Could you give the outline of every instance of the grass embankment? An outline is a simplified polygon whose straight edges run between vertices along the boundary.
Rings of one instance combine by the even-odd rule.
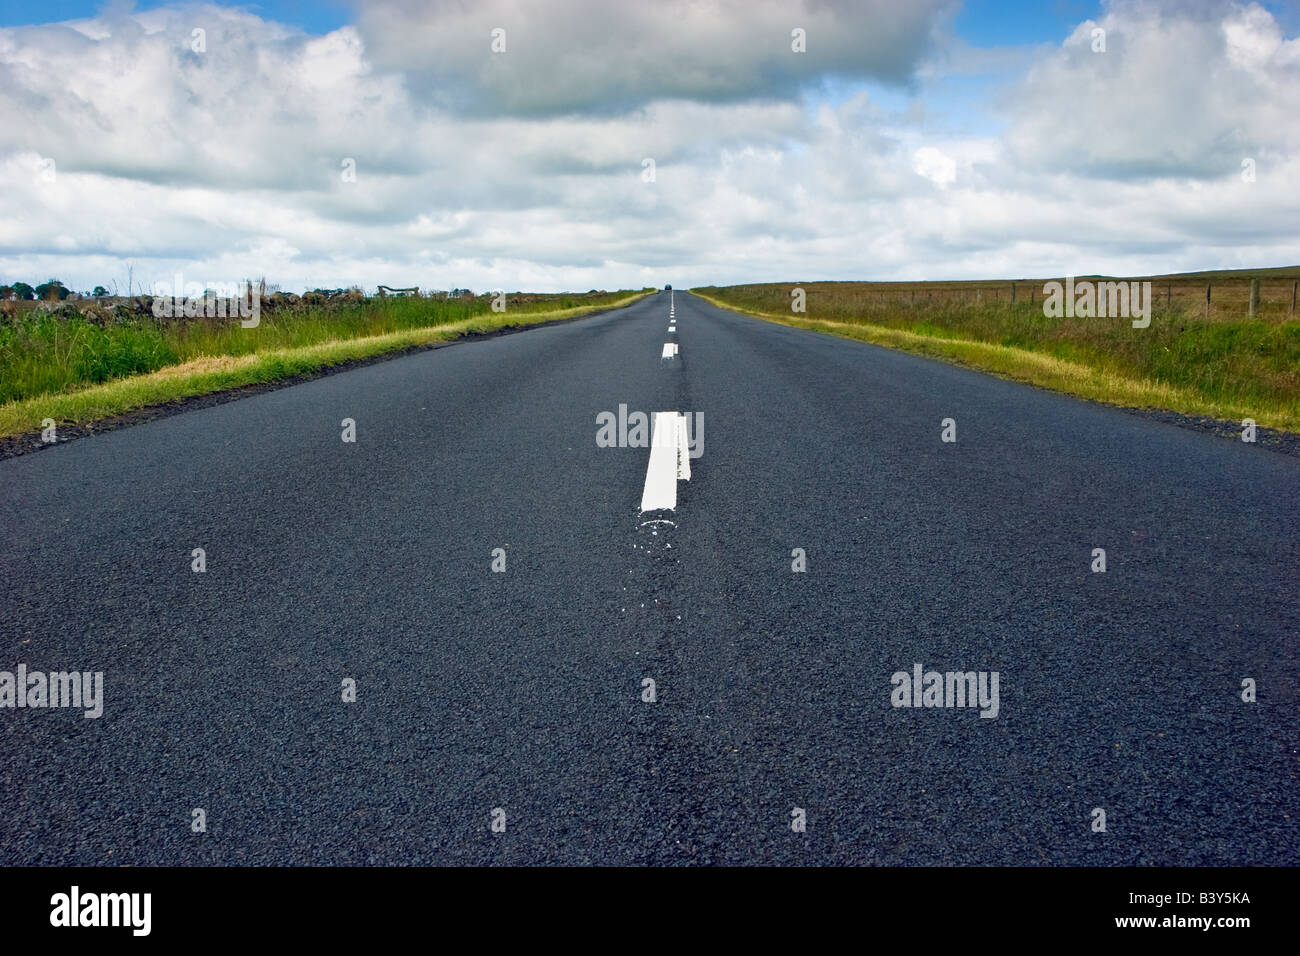
[[[1260,270],[1262,300],[1255,319],[1248,318],[1249,274],[1241,273],[1152,278],[1153,309],[1149,328],[1133,328],[1128,318],[1044,317],[1042,280],[1016,282],[1016,304],[1010,303],[1012,282],[925,283],[791,283],[692,289],[713,304],[763,319],[929,356],[1081,397],[1136,408],[1159,408],[1184,414],[1236,421],[1252,417],[1259,425],[1300,433],[1300,323],[1290,315],[1292,284],[1300,269]],[[796,285],[806,291],[806,314],[791,313],[791,291]],[[1206,283],[1212,286],[1208,318],[1205,309]]]
[[[599,294],[510,296],[504,314],[491,311],[491,298],[453,299],[414,297],[373,298],[351,303],[262,311],[257,328],[242,329],[238,318],[156,319],[147,314],[100,324],[77,317],[28,312],[0,326],[0,437],[41,431],[42,419],[84,424],[152,405],[248,385],[274,381],[350,361],[453,340],[466,335],[541,324],[627,304],[649,293],[625,291]]]

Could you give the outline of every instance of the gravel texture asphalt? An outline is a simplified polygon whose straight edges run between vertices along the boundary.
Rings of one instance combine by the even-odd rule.
[[[0,864],[1197,864],[1294,864],[1299,861],[1300,459],[921,358],[737,316],[683,293],[676,307],[680,360],[664,364],[669,295],[566,324],[419,353],[0,461],[0,671],[103,671],[104,713],[0,707]],[[619,409],[701,413],[703,447],[668,525],[637,514],[649,449],[597,446],[597,415]],[[957,707],[893,707],[891,674],[923,670],[999,673],[998,715]],[[957,442],[941,442],[942,419],[955,418]],[[1105,548],[1107,571],[1092,572],[1093,548]],[[341,441],[343,418],[356,421],[356,442]],[[1244,678],[1257,682],[1257,702],[1241,700]],[[204,808],[207,832],[192,832],[193,809]],[[206,572],[191,570],[193,548],[205,549]],[[356,680],[356,703],[342,701],[343,680]]]

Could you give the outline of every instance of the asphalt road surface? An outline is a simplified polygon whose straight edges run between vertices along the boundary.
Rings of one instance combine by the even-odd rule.
[[[1298,860],[1300,460],[912,356],[736,316],[679,293],[671,335],[667,292],[591,319],[430,351],[0,461],[0,670],[103,671],[103,716],[88,720],[75,708],[0,709],[0,864],[789,863],[898,864],[1295,864]],[[640,514],[651,448],[598,446],[598,416],[620,407],[702,415],[702,443],[672,513]],[[898,707],[895,672],[998,672],[998,707]],[[941,441],[943,418],[956,420],[956,442]]]

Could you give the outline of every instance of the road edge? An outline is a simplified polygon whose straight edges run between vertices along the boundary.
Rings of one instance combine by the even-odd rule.
[[[1196,415],[1156,406],[1139,406],[1107,401],[1057,388],[1029,378],[1018,377],[939,353],[917,350],[842,334],[834,328],[823,328],[786,321],[782,317],[743,309],[693,290],[683,290],[718,308],[740,316],[817,334],[833,336],[862,344],[886,349],[940,362],[1103,407],[1111,408],[1144,418],[1194,430],[1217,437],[1241,441],[1242,422],[1235,420]],[[1255,444],[1274,452],[1300,458],[1300,433],[1278,428],[1257,426]],[[940,343],[949,340],[935,339]],[[1040,353],[1026,352],[1032,356]]]
[[[656,292],[643,292],[617,304],[601,307],[576,315],[511,325],[480,332],[466,332],[447,340],[403,346],[371,355],[328,364],[306,371],[249,384],[215,389],[163,402],[148,404],[84,423],[61,422],[57,424],[58,441],[43,443],[39,432],[25,432],[13,435],[0,435],[0,461],[22,456],[98,434],[274,391],[333,375],[427,351],[531,331],[539,328],[568,324],[631,307]],[[330,343],[317,343],[313,348]]]

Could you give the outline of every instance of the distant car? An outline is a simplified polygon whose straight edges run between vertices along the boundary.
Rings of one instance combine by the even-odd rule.
[[[672,291],[672,287],[671,284],[666,284],[664,288],[664,291]]]

